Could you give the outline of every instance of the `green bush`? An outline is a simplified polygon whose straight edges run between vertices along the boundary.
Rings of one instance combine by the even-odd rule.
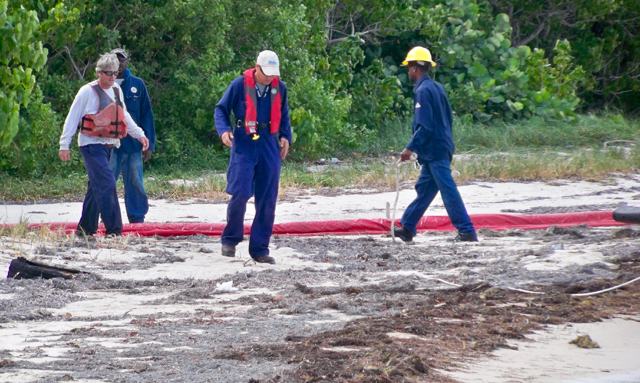
[[[580,100],[576,95],[577,87],[586,80],[581,66],[573,67],[569,41],[559,41],[553,51],[553,65],[544,56],[544,51],[538,49],[532,50],[526,45],[515,47],[511,45],[512,29],[507,15],[501,14],[493,17],[489,9],[469,0],[449,0],[434,7],[433,11],[425,14],[427,28],[421,31],[434,41],[433,47],[434,53],[439,55],[439,66],[435,76],[449,90],[453,109],[462,114],[469,113],[481,121],[487,121],[493,118],[528,118],[535,116],[569,119],[575,118],[575,109]]]
[[[8,1],[0,1],[0,148],[8,146],[13,138],[18,132],[20,121],[20,108],[29,106],[36,83],[35,73],[45,65],[47,53],[41,41],[36,41],[34,34],[38,28],[39,22],[36,12],[28,10],[21,6],[15,6],[9,7]]]
[[[432,75],[448,89],[453,108],[461,121],[470,116],[477,121],[495,123],[536,119],[549,122],[575,120],[578,108],[588,109],[593,105],[639,110],[640,6],[632,0],[609,2],[578,1],[562,12],[546,12],[563,7],[560,0],[547,1],[541,12],[535,2],[496,0],[321,0],[311,2],[300,0],[201,0],[158,2],[139,0],[106,3],[93,0],[0,0],[0,168],[9,173],[34,174],[59,171],[63,167],[82,170],[77,152],[69,165],[55,160],[63,120],[79,87],[94,79],[97,56],[115,47],[124,47],[131,55],[130,70],[146,81],[156,118],[157,150],[149,165],[153,168],[222,167],[227,152],[212,135],[214,108],[230,81],[254,64],[257,53],[265,48],[275,50],[281,58],[282,80],[287,84],[294,137],[292,159],[311,159],[335,153],[350,153],[379,136],[379,130],[411,117],[412,84],[399,64],[412,46],[421,45],[430,48],[438,64]],[[542,34],[536,25],[536,19],[548,29]]]

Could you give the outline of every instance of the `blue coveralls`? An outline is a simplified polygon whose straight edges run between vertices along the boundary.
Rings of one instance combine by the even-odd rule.
[[[281,96],[282,103],[280,128],[278,133],[272,135],[269,128],[271,105],[269,87],[263,97],[258,96],[257,115],[258,124],[266,124],[264,128],[258,128],[259,139],[254,140],[246,132],[244,125],[233,123],[234,139],[232,143],[230,162],[227,174],[227,193],[231,195],[227,211],[227,224],[222,232],[221,244],[235,246],[243,240],[244,228],[244,219],[247,201],[255,195],[256,214],[250,231],[249,252],[254,259],[269,254],[269,244],[274,225],[276,202],[278,193],[281,164],[279,140],[285,138],[291,143],[292,134],[289,118],[287,91],[284,83],[280,81]],[[232,111],[236,120],[243,120],[245,115],[244,76],[240,76],[231,83],[215,108],[215,123],[217,131],[220,136],[232,129],[230,122]]]
[[[121,171],[124,185],[124,199],[129,223],[143,223],[149,208],[147,195],[143,185],[143,173],[142,144],[130,136],[121,139],[121,148],[115,149],[109,164],[117,181]],[[127,110],[137,125],[141,127],[149,141],[149,151],[154,150],[156,140],[153,114],[148,93],[145,84],[141,79],[130,74],[128,68],[123,77],[123,81],[121,85],[124,95],[124,100]]]
[[[99,218],[102,218],[106,230],[105,235],[121,235],[123,228],[120,206],[119,206],[115,180],[109,166],[109,162],[113,155],[113,148],[109,146],[100,144],[90,144],[79,147],[87,172],[89,180],[87,186],[87,191],[84,199],[81,218],[77,227],[77,232],[82,235],[93,236],[97,231],[99,224]]]
[[[402,226],[415,235],[417,231],[416,226],[439,191],[452,224],[461,233],[474,233],[475,229],[470,219],[456,185],[451,174],[450,165],[454,151],[454,146],[452,134],[452,111],[444,87],[431,79],[428,75],[424,75],[416,84],[414,88],[414,96],[415,106],[414,119],[412,127],[413,137],[405,147],[418,155],[418,161],[422,166],[421,173],[415,187],[418,196],[406,209],[401,219]]]

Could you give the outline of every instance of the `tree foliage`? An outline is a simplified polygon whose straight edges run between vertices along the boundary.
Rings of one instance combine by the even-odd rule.
[[[591,0],[556,0],[541,2],[533,2],[525,0],[488,0],[495,12],[505,13],[509,16],[513,31],[511,41],[513,46],[527,45],[533,48],[540,48],[549,54],[555,46],[558,40],[568,40],[571,44],[571,53],[575,58],[575,63],[584,68],[586,80],[580,91],[580,95],[584,100],[582,110],[601,110],[608,107],[615,107],[629,112],[638,111],[638,99],[640,95],[640,3],[636,0],[613,0],[609,1]]]
[[[0,148],[8,146],[13,137],[17,134],[20,120],[20,108],[29,106],[36,83],[35,73],[46,64],[47,51],[43,47],[42,42],[35,40],[34,35],[39,23],[36,12],[28,10],[22,7],[10,7],[8,1],[0,1]]]
[[[637,109],[640,90],[639,5],[633,0],[598,1],[592,0],[550,0],[542,4],[520,0],[268,0],[260,2],[245,0],[131,0],[107,3],[88,0],[0,0],[2,49],[1,76],[0,134],[3,142],[14,144],[0,151],[0,167],[17,172],[37,173],[53,167],[61,124],[79,87],[95,78],[95,67],[99,54],[121,46],[130,53],[130,70],[146,81],[152,100],[158,134],[157,152],[152,164],[177,164],[197,167],[210,162],[224,150],[212,134],[214,107],[231,80],[253,65],[259,50],[274,49],[280,55],[282,78],[289,90],[291,117],[294,135],[293,156],[312,158],[330,153],[339,147],[354,147],[371,136],[385,121],[411,114],[412,85],[399,64],[413,45],[429,47],[438,65],[432,75],[447,88],[456,113],[474,116],[475,120],[520,119],[532,117],[572,119],[579,108],[590,109],[613,105],[630,110]],[[49,52],[45,68],[43,57]]]

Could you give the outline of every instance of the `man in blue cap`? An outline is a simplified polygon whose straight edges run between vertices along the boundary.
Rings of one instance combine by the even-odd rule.
[[[279,80],[279,59],[275,52],[267,50],[259,53],[255,66],[247,70],[230,84],[215,109],[215,125],[223,144],[231,148],[230,162],[227,174],[227,193],[231,195],[227,211],[227,223],[221,237],[223,256],[234,257],[237,244],[244,239],[244,217],[248,200],[255,195],[256,214],[251,228],[249,244],[249,254],[257,262],[275,264],[275,259],[269,255],[269,244],[274,225],[276,201],[278,195],[281,161],[286,158],[292,137],[289,114],[286,84]],[[231,113],[236,117],[231,124]]]
[[[127,215],[129,223],[143,223],[149,208],[147,195],[143,185],[143,163],[150,159],[155,146],[155,132],[154,119],[149,96],[144,82],[139,78],[132,75],[127,67],[129,60],[128,55],[124,49],[117,48],[110,51],[117,56],[120,64],[116,81],[124,92],[124,101],[128,111],[133,119],[143,130],[149,141],[149,148],[143,151],[141,144],[129,136],[122,139],[120,148],[115,149],[110,161],[110,166],[117,181],[121,171],[124,185],[124,198]]]
[[[408,67],[408,75],[411,81],[415,83],[414,92],[415,105],[411,139],[401,154],[401,161],[408,161],[415,152],[422,167],[421,173],[415,187],[418,196],[406,209],[401,219],[401,227],[394,227],[394,235],[409,243],[417,233],[417,225],[439,191],[446,209],[453,226],[458,230],[457,241],[478,241],[476,232],[451,174],[450,164],[453,158],[454,146],[452,135],[452,112],[444,87],[430,78],[428,73],[431,68],[436,66],[428,49],[421,47],[415,47],[408,54],[402,65]]]

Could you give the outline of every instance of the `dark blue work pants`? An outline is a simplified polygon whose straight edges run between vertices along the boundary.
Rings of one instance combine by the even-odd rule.
[[[114,149],[114,153],[111,157],[110,166],[116,180],[118,179],[121,171],[124,185],[124,200],[129,223],[143,223],[149,208],[147,195],[143,185],[143,167],[142,152],[127,153],[123,152],[119,149]]]
[[[268,129],[262,129],[258,130],[259,140],[253,140],[246,132],[244,128],[235,128],[229,167],[227,174],[227,193],[231,195],[227,211],[227,224],[224,229],[221,238],[222,244],[235,246],[243,240],[244,230],[244,217],[248,200],[255,195],[255,202],[256,214],[252,224],[249,243],[249,254],[254,258],[269,254],[269,244],[274,224],[276,203],[278,194],[281,163],[279,144],[277,134],[270,134]]]
[[[77,228],[78,233],[90,236],[96,233],[99,225],[99,219],[101,216],[106,230],[106,235],[121,235],[123,227],[120,208],[117,195],[115,179],[109,165],[109,161],[113,153],[113,148],[98,143],[79,147],[89,178],[87,190],[84,200],[82,214],[80,221]]]
[[[440,191],[445,208],[454,227],[461,233],[471,233],[475,232],[474,226],[470,219],[456,185],[451,174],[450,165],[450,161],[446,160],[441,160],[423,164],[420,176],[415,186],[417,197],[406,209],[401,219],[401,223],[403,227],[415,235],[418,232],[416,227],[437,194]]]

